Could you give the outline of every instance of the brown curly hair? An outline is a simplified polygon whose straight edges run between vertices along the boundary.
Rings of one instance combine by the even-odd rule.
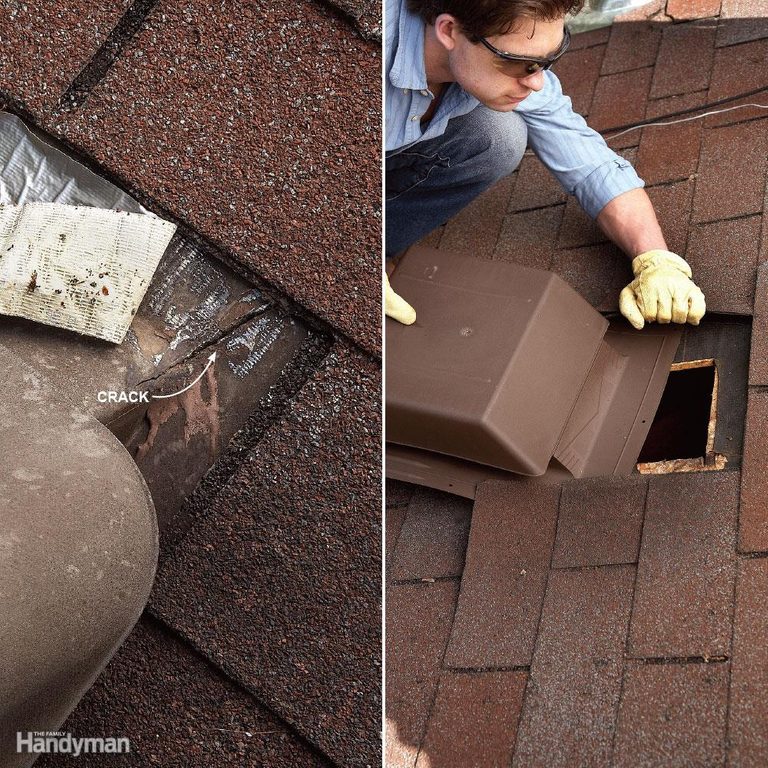
[[[508,33],[520,18],[530,18],[543,21],[552,21],[570,13],[577,13],[583,6],[585,0],[407,0],[410,11],[418,15],[428,24],[433,24],[438,15],[445,13],[455,16],[464,32],[470,39]]]

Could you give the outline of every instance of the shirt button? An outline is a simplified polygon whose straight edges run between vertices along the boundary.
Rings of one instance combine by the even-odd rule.
[[[427,96],[429,95],[429,91],[425,89],[423,89],[419,91],[422,96]]]
[[[415,115],[410,118],[412,122],[414,122],[420,119],[420,116],[416,115]]]
[[[409,89],[405,88],[404,87],[403,92],[404,94],[408,94],[409,93]]]

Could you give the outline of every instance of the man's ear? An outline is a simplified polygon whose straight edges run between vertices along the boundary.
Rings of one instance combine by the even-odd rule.
[[[458,20],[450,14],[443,14],[437,16],[434,23],[435,37],[446,50],[453,50],[456,44],[458,36],[461,30]]]

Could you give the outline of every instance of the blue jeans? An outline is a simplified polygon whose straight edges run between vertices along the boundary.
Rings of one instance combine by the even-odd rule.
[[[390,153],[386,158],[385,195],[385,237],[386,257],[392,257],[447,221],[495,182],[514,171],[521,161],[527,143],[527,128],[522,118],[513,112],[501,113],[479,105],[467,114],[451,119],[443,135]]]

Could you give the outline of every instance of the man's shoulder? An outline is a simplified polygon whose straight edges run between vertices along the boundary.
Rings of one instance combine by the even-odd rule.
[[[545,81],[542,89],[529,95],[516,109],[521,115],[534,114],[551,108],[553,104],[564,98],[562,87],[558,78],[551,70],[544,71]]]

